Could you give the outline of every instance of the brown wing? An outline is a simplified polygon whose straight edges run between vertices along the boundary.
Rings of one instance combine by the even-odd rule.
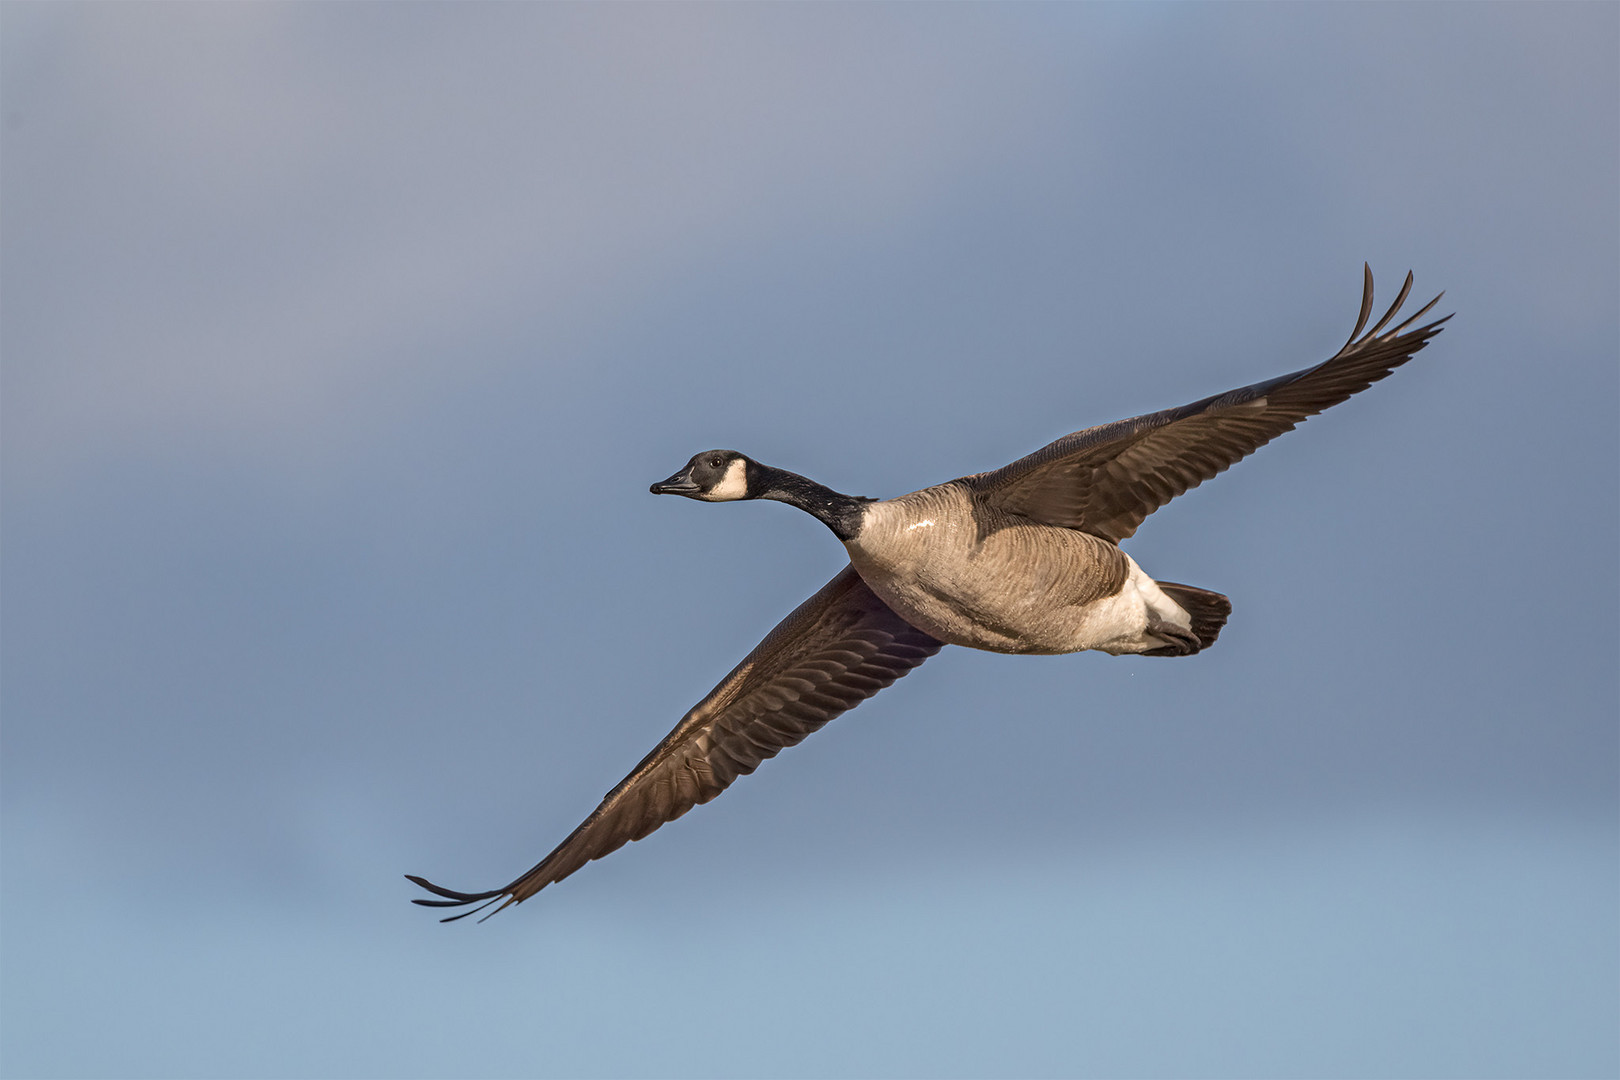
[[[1373,279],[1366,267],[1362,310],[1348,342],[1335,356],[1317,366],[1172,409],[1073,433],[999,470],[964,478],[979,496],[995,506],[1047,524],[1077,529],[1115,542],[1131,537],[1144,518],[1173,498],[1211,478],[1307,418],[1345,400],[1402,365],[1426,345],[1450,316],[1407,331],[1440,300],[1439,296],[1392,330],[1384,330],[1405,301],[1413,281],[1410,272],[1394,304],[1372,329],[1362,334],[1373,305]]]
[[[407,878],[445,900],[416,899],[415,904],[445,907],[504,900],[496,910],[525,899],[584,865],[648,834],[722,792],[735,780],[900,678],[942,648],[942,642],[906,623],[872,592],[851,567],[847,567],[787,617],[612,790],[593,813],[540,863],[503,888],[481,893],[458,893],[409,874]],[[478,912],[482,907],[442,920],[448,922]]]

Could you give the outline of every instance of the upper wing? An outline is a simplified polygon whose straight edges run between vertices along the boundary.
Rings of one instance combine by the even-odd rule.
[[[1413,282],[1410,272],[1390,311],[1363,335],[1374,297],[1371,267],[1366,267],[1361,313],[1347,344],[1332,358],[1316,366],[1183,406],[1070,434],[1001,469],[965,478],[978,495],[999,508],[1048,524],[1073,528],[1116,542],[1131,536],[1146,516],[1176,496],[1208,480],[1300,422],[1382,379],[1422,349],[1450,315],[1408,332],[1408,328],[1438,303],[1439,296],[1392,330],[1384,330],[1405,301]]]
[[[540,863],[503,888],[481,893],[458,893],[409,874],[409,879],[446,900],[416,899],[415,904],[443,907],[504,900],[496,910],[525,899],[584,865],[644,836],[723,791],[737,776],[753,772],[760,762],[791,746],[907,673],[942,648],[942,642],[906,623],[872,592],[851,566],[846,568],[790,614],[617,785],[587,819]]]

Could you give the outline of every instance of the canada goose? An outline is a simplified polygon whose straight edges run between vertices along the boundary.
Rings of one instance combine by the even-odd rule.
[[[848,550],[851,563],[784,620],[686,716],[555,850],[508,886],[481,893],[460,893],[407,874],[410,880],[442,898],[413,901],[435,907],[482,905],[442,921],[454,921],[498,903],[500,911],[717,796],[737,778],[897,680],[949,643],[999,652],[1054,654],[1095,648],[1114,655],[1186,656],[1212,645],[1232,608],[1225,595],[1152,579],[1118,547],[1154,509],[1214,476],[1298,423],[1382,379],[1417,353],[1451,316],[1408,331],[1441,297],[1386,332],[1413,284],[1410,273],[1390,310],[1363,336],[1373,300],[1371,269],[1364,267],[1364,298],[1355,328],[1343,349],[1319,365],[1183,406],[1070,434],[1011,464],[885,501],[850,496],[726,449],[703,452],[650,491],[712,502],[770,498],[800,508],[827,525]]]

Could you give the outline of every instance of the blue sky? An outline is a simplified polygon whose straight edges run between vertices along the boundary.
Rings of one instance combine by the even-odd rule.
[[[0,9],[3,698],[0,1070],[9,1076],[1610,1076],[1620,1069],[1620,696],[1620,422],[1620,10],[1613,5],[1077,6],[8,5]],[[819,525],[780,505],[705,506],[646,494],[696,450],[727,445],[854,493],[887,496],[1005,463],[1064,433],[1299,369],[1334,352],[1354,322],[1364,259],[1390,298],[1407,268],[1458,317],[1419,361],[1151,517],[1127,548],[1150,573],[1227,592],[1236,610],[1217,647],[1191,660],[946,653],[701,809],[487,924],[445,927],[409,903],[408,871],[466,889],[500,885],[545,853],[780,617],[839,568],[843,553]]]

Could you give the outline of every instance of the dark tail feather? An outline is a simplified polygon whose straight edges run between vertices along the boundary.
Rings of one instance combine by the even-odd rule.
[[[1232,610],[1231,602],[1225,595],[1191,586],[1160,581],[1158,587],[1191,616],[1191,631],[1199,640],[1199,649],[1207,648],[1214,643]]]

